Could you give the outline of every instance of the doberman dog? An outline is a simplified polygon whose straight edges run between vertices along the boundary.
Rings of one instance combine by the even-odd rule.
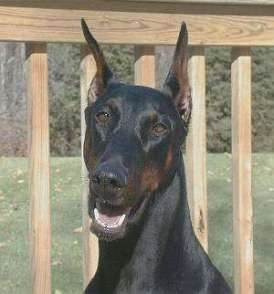
[[[162,91],[142,86],[127,85],[116,81],[97,42],[91,34],[84,20],[82,20],[82,27],[85,38],[94,56],[97,68],[97,72],[92,82],[88,93],[89,103],[85,111],[86,123],[86,130],[84,148],[84,157],[89,175],[89,214],[92,220],[91,229],[99,238],[99,264],[96,274],[87,287],[84,293],[93,294],[174,294],[178,293],[191,294],[225,294],[232,293],[221,274],[212,263],[195,236],[192,226],[187,202],[185,177],[181,146],[187,134],[191,110],[191,96],[187,73],[187,47],[188,37],[186,25],[182,24],[172,64]]]

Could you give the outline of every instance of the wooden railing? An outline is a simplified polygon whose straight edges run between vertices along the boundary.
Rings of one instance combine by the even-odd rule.
[[[197,235],[206,251],[208,247],[206,167],[206,135],[205,86],[206,82],[204,46],[221,45],[232,46],[231,76],[232,100],[232,132],[234,235],[234,277],[236,294],[250,294],[254,293],[251,174],[251,65],[250,46],[274,45],[274,0],[233,0],[228,5],[226,0],[190,0],[142,1],[97,1],[51,0],[47,1],[13,0],[15,1],[0,1],[0,41],[21,41],[27,43],[27,51],[29,123],[29,181],[31,202],[30,229],[32,271],[31,275],[32,293],[41,294],[51,292],[50,253],[51,246],[49,188],[49,139],[47,46],[47,42],[84,42],[80,27],[80,19],[84,17],[98,40],[103,43],[128,44],[136,44],[135,57],[135,84],[154,86],[155,80],[155,61],[154,46],[160,44],[175,44],[181,22],[185,21],[188,25],[191,49],[189,63],[189,75],[193,97],[193,111],[191,129],[187,144],[187,171],[189,200],[194,227]],[[84,285],[88,282],[96,268],[98,253],[96,238],[88,232],[89,220],[87,214],[87,186],[83,183],[84,270]],[[81,67],[81,102],[82,124],[82,143],[85,129],[83,113],[86,103],[87,88],[96,69],[91,55],[83,45]],[[87,176],[83,162],[83,177]]]

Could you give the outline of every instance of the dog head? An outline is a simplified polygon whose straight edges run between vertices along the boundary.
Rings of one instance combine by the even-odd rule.
[[[91,34],[84,20],[82,20],[82,29],[87,42],[96,62],[97,72],[90,86],[88,97],[89,103],[85,111],[86,121],[86,131],[84,147],[84,158],[89,174],[90,187],[89,206],[89,213],[92,220],[91,230],[100,238],[110,240],[124,237],[131,226],[137,223],[142,216],[148,202],[156,192],[166,187],[172,180],[180,159],[180,148],[186,136],[191,112],[191,96],[187,73],[187,44],[188,38],[186,26],[183,22],[178,39],[171,67],[161,91],[147,87],[122,84],[116,80],[106,61],[102,52],[97,42]]]

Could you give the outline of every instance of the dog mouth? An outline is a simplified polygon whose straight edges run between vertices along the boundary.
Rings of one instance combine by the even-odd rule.
[[[93,210],[94,219],[97,223],[97,224],[106,229],[116,229],[122,226],[125,220],[128,213],[128,209],[125,209],[118,207],[113,206],[106,203],[99,205],[99,204],[95,202],[95,206]]]
[[[97,208],[94,208],[94,214],[96,222],[103,227],[108,229],[119,228],[123,223],[126,217],[126,214],[124,214],[116,216],[109,216],[105,214],[100,213]]]
[[[131,206],[117,205],[113,205],[105,201],[99,201],[95,199],[90,204],[90,215],[92,220],[91,227],[90,226],[91,231],[97,235],[99,239],[104,239],[110,241],[117,239],[123,238],[126,233],[128,226],[137,222],[141,215],[146,205],[147,199],[146,197],[141,197],[135,204]]]

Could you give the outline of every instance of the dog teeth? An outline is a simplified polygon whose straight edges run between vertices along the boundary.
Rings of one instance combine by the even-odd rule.
[[[122,215],[121,215],[117,224],[117,226],[121,226],[125,219],[126,215],[124,214]]]
[[[105,228],[111,229],[120,227],[123,223],[125,219],[126,215],[126,214],[115,216],[108,216],[103,214],[99,212],[97,208],[94,208],[94,215],[97,222],[99,224]]]

